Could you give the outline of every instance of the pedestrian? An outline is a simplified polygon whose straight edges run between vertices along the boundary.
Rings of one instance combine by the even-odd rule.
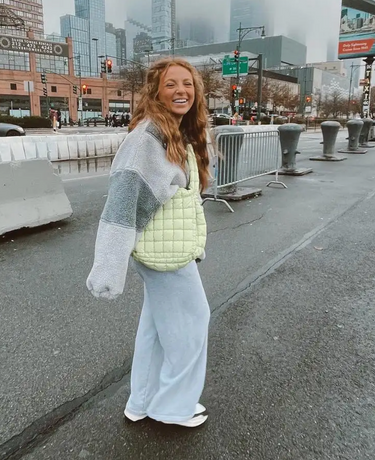
[[[135,344],[131,378],[131,393],[123,414],[133,422],[149,417],[163,423],[196,428],[207,420],[206,408],[198,403],[203,390],[206,370],[208,328],[210,311],[196,263],[205,257],[206,225],[199,193],[208,185],[207,110],[202,79],[194,67],[181,58],[167,58],[156,62],[148,69],[147,80],[129,128],[130,132],[119,149],[112,165],[108,197],[100,221],[96,241],[94,264],[87,280],[87,287],[96,298],[115,299],[123,292],[129,259],[133,261],[136,270],[144,282],[144,301]]]
[[[112,127],[117,127],[117,116],[115,112],[112,117]]]
[[[121,127],[125,126],[125,118],[124,113],[122,113],[121,118]]]
[[[109,118],[108,114],[106,114],[105,119],[105,126],[108,127],[109,123]]]
[[[129,112],[126,112],[125,119],[125,126],[128,126],[130,122],[130,117]]]
[[[61,129],[62,128],[61,117],[62,117],[60,109],[58,109],[57,112],[57,121],[58,129]]]

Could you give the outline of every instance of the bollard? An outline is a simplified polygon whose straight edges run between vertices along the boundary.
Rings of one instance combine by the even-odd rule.
[[[319,156],[311,157],[310,160],[315,161],[341,161],[346,159],[346,157],[336,156],[334,154],[337,137],[339,130],[341,126],[339,122],[331,121],[327,121],[322,123],[321,122],[321,126],[323,137],[323,155]]]
[[[348,146],[347,150],[341,149],[339,153],[362,154],[367,153],[367,150],[362,150],[358,148],[360,135],[363,125],[363,121],[359,119],[348,120],[347,126],[348,130]]]
[[[369,138],[370,134],[370,130],[372,129],[373,123],[372,119],[367,118],[363,118],[362,120],[364,124],[360,133],[359,143],[361,147],[370,148],[374,148],[374,146],[372,146],[368,145]]]
[[[238,162],[244,138],[244,132],[242,128],[237,126],[220,126],[212,129],[211,131],[217,143],[218,154],[215,158],[216,161],[214,166],[215,178],[214,187],[207,190],[203,194],[204,201],[218,201],[224,202],[231,211],[234,212],[225,200],[236,201],[247,199],[262,194],[262,189],[251,187],[238,187],[237,182],[237,174]],[[219,134],[225,134],[227,133],[234,134],[232,135],[223,136],[218,138]],[[231,184],[226,186],[225,184]]]
[[[89,127],[90,126],[89,121],[89,119],[87,119],[86,122],[87,127]]]
[[[297,149],[300,136],[302,131],[302,127],[298,124],[290,123],[291,124],[282,125],[277,128],[280,134],[280,139],[282,154],[282,167],[280,171],[279,169],[279,174],[284,175],[293,175],[298,176],[307,174],[312,172],[312,168],[302,168],[296,169],[296,154],[300,153]]]

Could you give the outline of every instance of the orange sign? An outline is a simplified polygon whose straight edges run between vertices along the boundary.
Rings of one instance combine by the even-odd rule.
[[[366,55],[366,53],[370,52],[375,43],[375,39],[371,38],[371,39],[356,40],[352,41],[342,42],[339,43],[339,54],[342,59],[343,55],[355,54],[362,55],[362,54]]]

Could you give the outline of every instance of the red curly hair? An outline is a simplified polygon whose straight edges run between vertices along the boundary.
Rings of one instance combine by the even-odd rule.
[[[134,130],[139,123],[146,119],[151,119],[160,130],[164,137],[167,144],[167,157],[170,162],[181,165],[185,169],[186,155],[186,141],[192,144],[196,157],[198,166],[201,189],[203,190],[208,186],[209,178],[208,166],[209,162],[209,156],[207,148],[208,113],[202,78],[196,69],[184,59],[175,57],[162,59],[152,64],[147,73],[146,83],[141,92],[141,99],[134,113],[128,131]],[[174,115],[166,110],[165,106],[158,98],[160,80],[162,76],[171,66],[180,66],[188,70],[192,75],[195,91],[195,99],[193,105],[188,113],[184,115],[180,125]]]

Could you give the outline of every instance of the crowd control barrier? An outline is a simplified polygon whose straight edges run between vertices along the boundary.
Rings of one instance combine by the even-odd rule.
[[[0,163],[0,235],[8,232],[26,227],[35,227],[68,218],[72,215],[72,209],[69,201],[65,193],[61,179],[54,173],[52,164],[47,160],[41,159],[37,160],[24,160]]]
[[[225,204],[231,212],[235,212],[228,202],[232,198],[226,196],[225,191],[228,187],[235,186],[239,184],[264,175],[275,174],[275,180],[269,181],[267,187],[273,184],[288,188],[285,184],[279,181],[278,174],[280,163],[280,148],[279,133],[276,131],[267,131],[263,132],[247,132],[219,133],[215,140],[215,153],[212,162],[212,170],[214,178],[212,192],[205,193],[203,203],[210,201],[221,202]]]

